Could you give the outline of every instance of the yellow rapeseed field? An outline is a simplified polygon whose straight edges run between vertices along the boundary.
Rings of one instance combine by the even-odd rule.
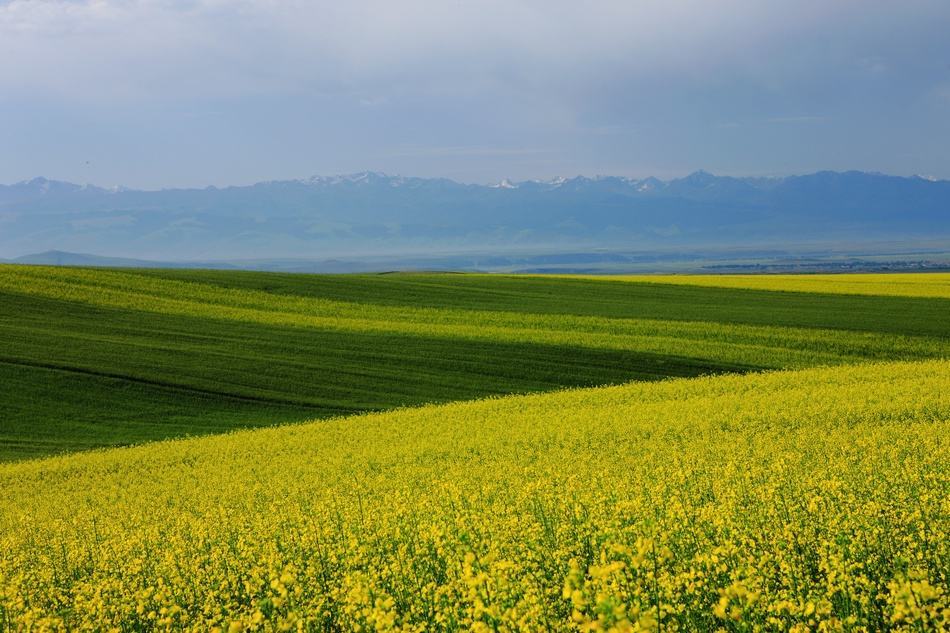
[[[861,365],[639,384],[428,407],[0,466],[0,625],[14,630],[375,631],[637,631],[807,631],[946,630],[950,616],[950,361]]]
[[[950,273],[916,273],[859,273],[837,274],[737,274],[723,275],[719,274],[705,275],[601,275],[597,276],[567,275],[563,276],[608,281],[618,281],[688,285],[727,288],[767,290],[772,291],[914,297],[950,298]]]

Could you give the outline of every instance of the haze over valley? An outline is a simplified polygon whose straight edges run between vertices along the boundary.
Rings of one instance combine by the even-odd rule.
[[[493,185],[464,184],[448,179],[402,177],[370,172],[341,176],[267,182],[223,188],[140,190],[82,185],[39,178],[0,187],[0,257],[13,258],[51,251],[168,262],[395,257],[410,254],[418,258],[464,253],[500,256],[513,253],[666,252],[730,249],[767,250],[781,246],[785,251],[880,252],[882,243],[904,245],[917,241],[934,248],[950,243],[950,181],[859,172],[825,172],[779,178],[734,178],[699,171],[675,180],[637,179],[608,176],[501,182]]]

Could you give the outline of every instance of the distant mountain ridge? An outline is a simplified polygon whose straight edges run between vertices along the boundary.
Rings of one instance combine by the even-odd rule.
[[[182,262],[178,261],[159,261],[105,256],[59,251],[47,251],[42,253],[29,254],[9,260],[0,260],[0,262],[19,264],[53,266],[109,267],[118,268],[200,268],[231,269],[236,267],[226,262],[214,261],[203,262],[197,261]]]
[[[667,182],[656,178],[633,179],[614,176],[559,178],[547,181],[503,181],[495,185],[464,184],[447,179],[391,176],[375,172],[297,180],[260,182],[255,185],[147,191],[74,184],[39,178],[0,187],[0,256],[11,258],[25,253],[55,250],[97,253],[128,258],[170,260],[263,257],[319,257],[358,253],[408,252],[499,247],[650,248],[825,241],[857,243],[870,240],[950,237],[950,181],[851,171],[771,178],[736,178],[700,171]]]

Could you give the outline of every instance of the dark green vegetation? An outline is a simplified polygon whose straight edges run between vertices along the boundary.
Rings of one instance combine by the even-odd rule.
[[[682,376],[885,358],[930,358],[948,355],[950,300],[755,291],[579,279],[406,274],[322,276],[182,270],[96,271],[0,267],[0,459],[13,459],[91,447],[124,444],[171,437],[491,395]],[[674,324],[697,323],[688,340]],[[530,315],[532,323],[507,322],[505,315]],[[740,325],[726,343],[718,327]],[[247,314],[226,312],[232,305],[253,306]],[[674,325],[640,323],[645,318]]]
[[[387,334],[325,331],[234,322],[94,307],[59,300],[0,294],[0,323],[4,344],[0,360],[0,396],[3,402],[3,426],[0,432],[0,455],[7,457],[97,445],[141,441],[191,433],[215,432],[227,429],[498,394],[544,390],[566,385],[587,385],[708,373],[723,369],[711,363],[686,359],[670,359],[639,353],[528,344],[489,343]]]
[[[469,309],[563,315],[713,322],[751,325],[825,328],[911,335],[950,336],[950,299],[938,299],[769,291],[613,281],[608,277],[596,280],[562,277],[438,274],[310,275],[274,273],[254,273],[208,270],[149,270],[137,270],[137,274],[287,295],[318,296],[336,300],[390,306]]]

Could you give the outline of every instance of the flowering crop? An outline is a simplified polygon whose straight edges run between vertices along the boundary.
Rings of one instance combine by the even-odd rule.
[[[921,361],[676,380],[426,407],[0,466],[0,625],[16,630],[362,630],[799,631],[942,630],[950,625],[950,361]]]
[[[843,274],[795,274],[665,275],[564,276],[584,279],[625,281],[639,283],[654,283],[794,292],[916,297],[950,298],[950,273],[883,273],[873,274],[865,273]]]

